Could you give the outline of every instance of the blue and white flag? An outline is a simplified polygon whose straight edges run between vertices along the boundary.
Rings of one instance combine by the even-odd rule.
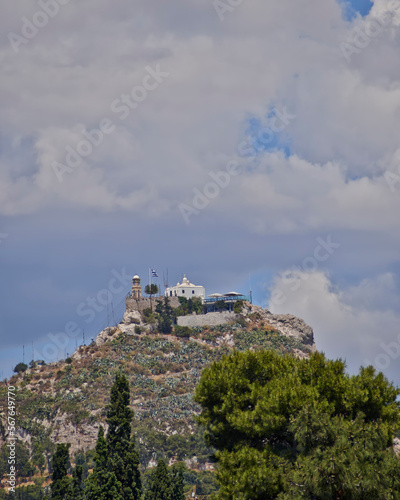
[[[151,273],[152,277],[158,277],[158,276],[157,272],[153,269],[151,269]]]

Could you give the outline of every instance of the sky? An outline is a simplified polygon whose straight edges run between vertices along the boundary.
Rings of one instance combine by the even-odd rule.
[[[400,5],[391,0],[341,2],[301,0],[182,0],[135,2],[96,0],[21,0],[2,4],[0,48],[1,73],[0,182],[0,378],[9,377],[17,362],[40,358],[50,362],[64,358],[106,326],[120,321],[135,272],[147,283],[149,267],[174,286],[185,273],[192,282],[206,286],[206,293],[252,290],[254,302],[276,313],[289,313],[301,317],[314,328],[316,346],[330,358],[345,359],[349,373],[357,373],[360,366],[371,364],[400,386],[400,140],[400,72],[398,61],[400,42]]]

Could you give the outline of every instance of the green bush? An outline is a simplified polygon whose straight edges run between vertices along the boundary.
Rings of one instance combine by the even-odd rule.
[[[200,314],[203,312],[203,306],[200,298],[196,297],[193,298],[191,297],[188,299],[184,297],[178,297],[180,305],[175,309],[175,316],[182,316],[189,315],[193,313]]]
[[[221,311],[226,310],[230,307],[229,306],[225,301],[221,300],[217,300],[214,305],[215,309]]]
[[[240,317],[236,320],[236,324],[241,327],[244,328],[248,327],[247,326],[247,323],[245,319],[246,318]]]
[[[174,334],[179,338],[188,338],[191,336],[191,332],[192,333],[190,328],[186,326],[180,326],[176,325],[174,328]]]
[[[142,332],[142,328],[140,326],[136,325],[134,330],[136,334],[141,334]]]
[[[24,363],[20,362],[15,366],[13,370],[15,373],[19,373],[24,372],[28,369],[28,365],[27,365]]]
[[[233,309],[234,313],[238,314],[242,312],[243,306],[243,301],[239,300],[234,303],[234,305]]]

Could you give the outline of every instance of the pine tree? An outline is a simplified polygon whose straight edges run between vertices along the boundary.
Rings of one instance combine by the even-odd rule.
[[[124,497],[120,493],[122,484],[117,481],[115,473],[109,470],[107,451],[107,444],[104,435],[104,430],[102,426],[100,426],[94,457],[95,465],[93,472],[87,480],[87,485],[86,500],[124,500]]]
[[[69,452],[70,444],[58,444],[57,448],[52,460],[52,468],[53,472],[52,476],[51,493],[51,498],[55,500],[73,500],[73,491],[71,479],[67,476],[69,457]]]
[[[106,439],[108,469],[115,473],[116,481],[120,483],[119,494],[126,500],[139,500],[142,488],[139,466],[139,454],[135,447],[135,440],[131,428],[131,423],[133,416],[133,411],[129,408],[130,398],[129,383],[126,376],[117,373],[115,381],[111,389],[111,394],[110,403],[108,408],[107,421],[109,427]]]
[[[375,373],[374,367],[362,368],[359,374],[351,377],[345,373],[345,364],[340,360],[328,361],[323,354],[315,353],[308,359],[297,359],[291,356],[280,356],[270,351],[248,352],[228,355],[204,370],[196,391],[195,399],[203,407],[198,421],[206,427],[208,444],[215,446],[218,465],[216,474],[221,487],[216,498],[226,499],[259,500],[276,498],[281,500],[298,499],[329,500],[346,499],[391,499],[400,498],[399,460],[393,452],[393,436],[400,426],[400,412],[397,397],[400,393],[381,373]]]

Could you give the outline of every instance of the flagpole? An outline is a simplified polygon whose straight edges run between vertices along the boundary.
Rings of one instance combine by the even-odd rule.
[[[149,268],[149,285],[151,288],[151,268]]]

